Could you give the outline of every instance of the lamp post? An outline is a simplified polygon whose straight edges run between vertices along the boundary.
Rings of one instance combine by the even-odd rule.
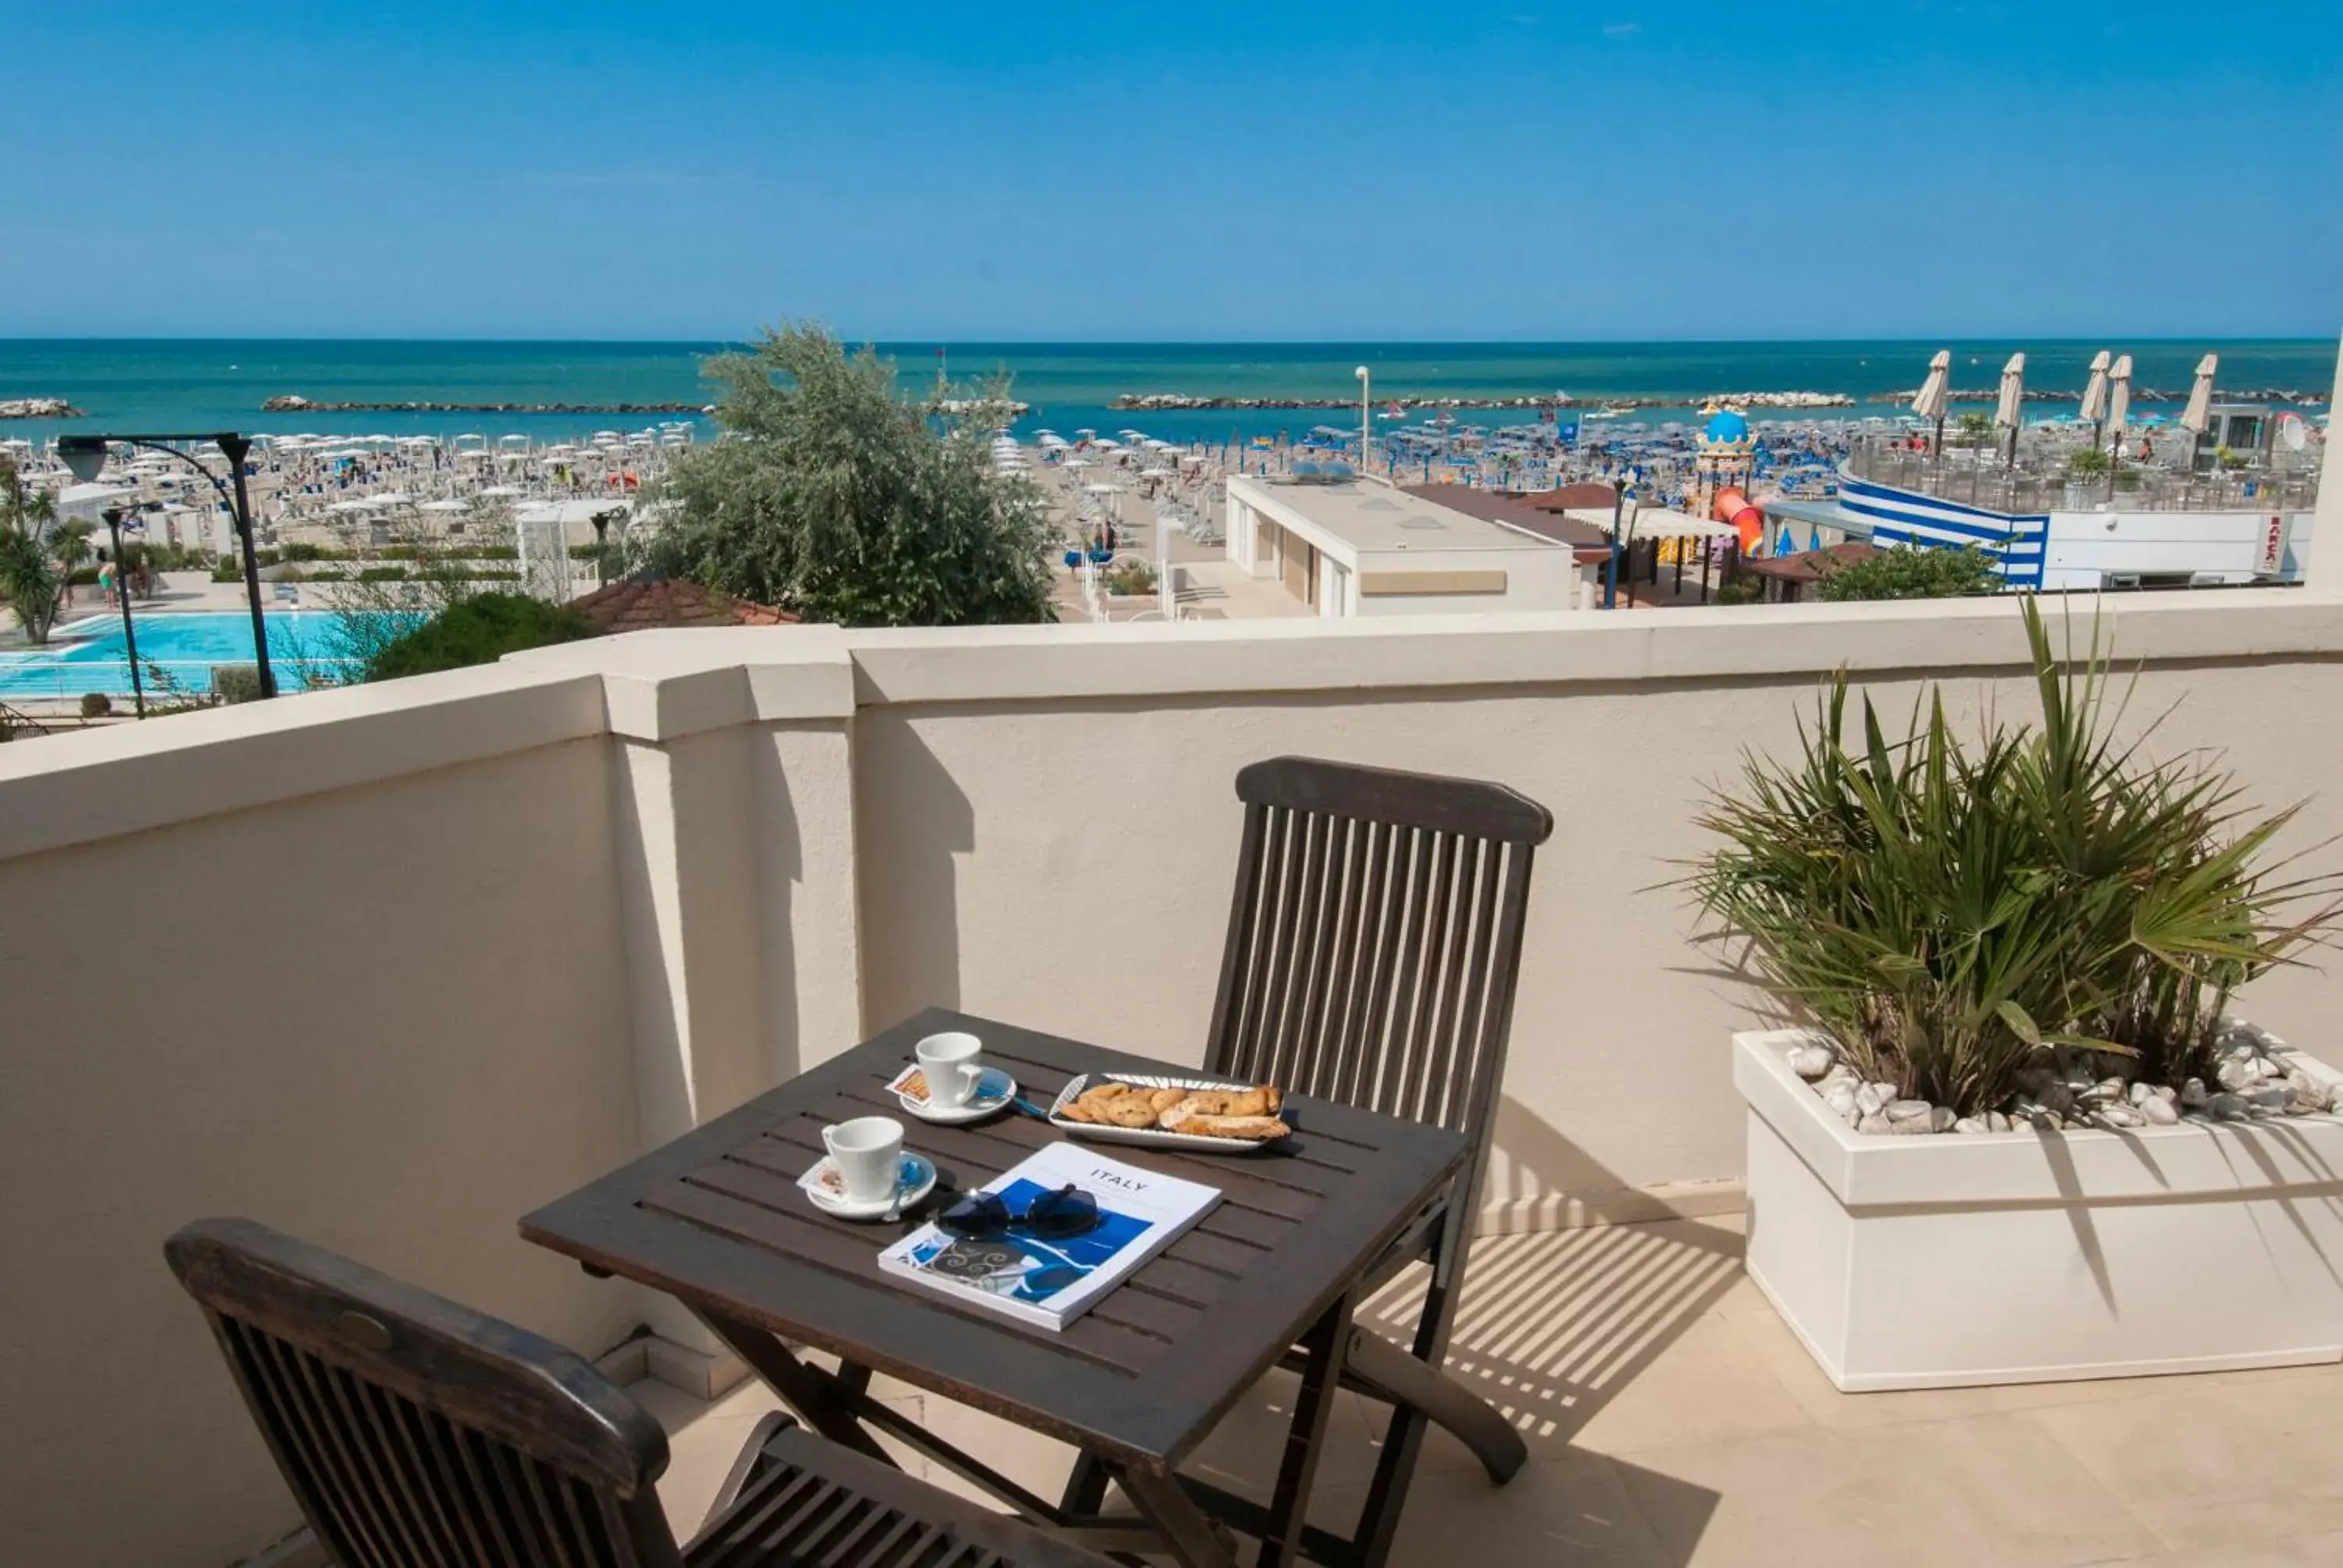
[[[1361,386],[1362,435],[1361,472],[1365,474],[1369,466],[1371,430],[1371,373],[1366,366],[1356,367],[1354,373]]]
[[[260,698],[272,699],[278,694],[270,661],[257,574],[254,529],[244,467],[252,443],[238,432],[187,434],[71,435],[57,438],[55,452],[75,477],[85,483],[95,481],[106,466],[112,443],[146,449],[176,459],[203,476],[228,506],[239,540],[254,638],[254,647]],[[229,485],[175,443],[208,442],[216,447],[232,465],[233,486]]]
[[[614,508],[596,512],[590,518],[596,536],[596,563],[598,586],[607,586],[608,579],[608,571],[607,532],[612,521],[624,515],[620,510]]]
[[[122,541],[122,528],[126,513],[119,508],[107,508],[101,513],[109,529],[112,548],[116,589],[121,611],[126,642],[126,653],[134,691],[134,701],[136,717],[145,718],[142,680],[136,642],[128,578]],[[131,526],[136,528],[141,526],[134,521]]]

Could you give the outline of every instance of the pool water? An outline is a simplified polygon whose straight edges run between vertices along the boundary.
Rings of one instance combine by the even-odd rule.
[[[46,648],[0,652],[0,699],[75,699],[88,691],[126,697],[133,691],[119,611],[81,618],[55,630]],[[141,675],[158,668],[172,685],[188,693],[210,693],[215,667],[255,662],[250,615],[244,611],[210,613],[137,612],[133,608]],[[292,691],[331,681],[350,664],[339,657],[338,616],[322,612],[277,611],[265,613],[272,666],[280,690]],[[150,678],[148,696],[158,695]]]

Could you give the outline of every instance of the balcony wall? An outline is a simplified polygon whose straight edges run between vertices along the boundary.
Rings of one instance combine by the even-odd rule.
[[[0,749],[0,1170],[15,1200],[3,1212],[0,1517],[22,1560],[218,1564],[259,1548],[295,1521],[200,1327],[159,1261],[161,1238],[198,1213],[249,1212],[596,1352],[643,1320],[688,1342],[674,1310],[520,1245],[512,1224],[525,1210],[920,1007],[939,1002],[1188,1061],[1202,1050],[1240,824],[1229,781],[1242,762],[1291,751],[1503,779],[1553,807],[1559,828],[1540,860],[1487,1223],[1513,1228],[1734,1206],[1742,1146],[1725,1039],[1745,1006],[1692,946],[1667,860],[1694,850],[1694,802],[1747,748],[1787,747],[1824,671],[1846,663],[1898,710],[1930,673],[1950,678],[1959,710],[2026,711],[2016,610],[1991,603],[1497,618],[1333,627],[1277,623],[850,633],[824,628],[651,634],[539,652],[487,669]],[[2265,805],[2316,795],[2300,842],[2342,829],[2343,603],[2268,590],[2134,598],[2107,606],[2122,653],[2143,662],[2135,715],[2175,708],[2155,745],[2223,748]],[[2343,994],[2330,976],[2299,970],[2268,981],[2248,1010],[2314,1050]]]

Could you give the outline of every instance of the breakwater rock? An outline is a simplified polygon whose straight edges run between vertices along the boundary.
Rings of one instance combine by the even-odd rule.
[[[404,401],[317,401],[296,395],[271,396],[260,407],[267,413],[340,413],[376,412],[437,414],[475,413],[573,415],[713,414],[712,406],[678,402],[593,404],[548,403]]]
[[[1172,393],[1120,394],[1109,406],[1116,411],[1205,410],[1350,409],[1358,407],[1358,398],[1262,397]],[[1719,393],[1696,397],[1638,396],[1590,399],[1585,406],[1627,408],[1697,407],[1708,403],[1773,408],[1821,408],[1854,407],[1856,399],[1846,394],[1803,391]],[[1557,409],[1581,407],[1581,402],[1566,394],[1489,397],[1403,395],[1373,397],[1375,407],[1453,410],[1523,408]]]
[[[0,399],[0,419],[75,418],[86,417],[85,411],[61,398],[33,397],[15,399]]]

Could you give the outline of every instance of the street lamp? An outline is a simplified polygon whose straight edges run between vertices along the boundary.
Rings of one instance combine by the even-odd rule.
[[[145,716],[142,681],[135,637],[128,578],[122,540],[125,514],[121,508],[107,508],[101,513],[109,529],[112,547],[115,585],[121,610],[126,643],[126,653],[134,690],[134,699],[136,716],[143,719]],[[130,526],[135,529],[142,526],[134,520]]]
[[[203,476],[228,506],[239,540],[252,625],[259,695],[264,699],[278,695],[270,661],[257,574],[254,529],[245,477],[245,463],[252,443],[238,432],[189,434],[69,435],[57,438],[55,453],[75,477],[85,483],[95,481],[105,467],[112,443],[149,450],[176,459]],[[231,462],[233,490],[218,476],[175,443],[210,442]]]
[[[1371,427],[1371,375],[1368,367],[1361,366],[1355,368],[1354,374],[1361,386],[1362,413],[1362,437],[1361,469],[1363,474],[1368,470],[1369,463]]]
[[[604,586],[608,582],[607,532],[611,523],[623,518],[625,514],[623,509],[613,508],[593,513],[590,521],[596,535],[596,564],[598,586]]]

